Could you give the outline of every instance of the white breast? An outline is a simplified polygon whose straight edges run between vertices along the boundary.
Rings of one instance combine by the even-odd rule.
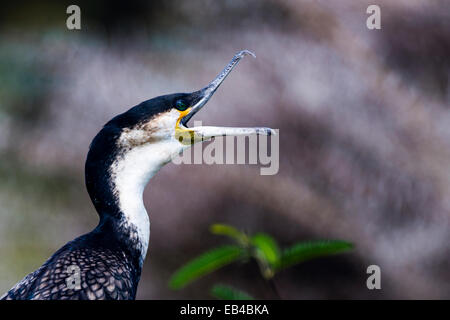
[[[180,144],[175,140],[168,137],[129,148],[125,143],[130,140],[130,136],[139,139],[140,134],[145,136],[146,132],[133,131],[123,132],[123,137],[119,138],[119,145],[123,148],[124,152],[122,156],[119,156],[110,168],[112,181],[114,185],[114,192],[118,198],[120,210],[124,215],[127,224],[132,225],[137,231],[138,239],[142,246],[141,251],[141,260],[143,261],[147,252],[150,233],[150,223],[148,215],[143,202],[143,192],[148,182],[157,172],[161,167],[170,161],[174,153],[179,152]]]

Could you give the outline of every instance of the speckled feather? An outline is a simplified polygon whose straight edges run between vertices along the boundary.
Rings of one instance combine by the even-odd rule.
[[[70,242],[53,255],[42,267],[27,276],[3,296],[2,299],[9,300],[99,300],[107,299],[122,300],[135,299],[139,275],[133,262],[129,260],[127,253],[121,249],[115,250],[98,246],[93,246],[87,235]],[[67,279],[71,274],[68,269],[72,264],[80,267],[80,286],[74,289],[68,288]]]

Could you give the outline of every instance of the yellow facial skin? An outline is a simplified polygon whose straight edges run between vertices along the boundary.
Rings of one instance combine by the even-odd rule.
[[[191,145],[197,142],[199,142],[203,141],[203,137],[195,132],[194,130],[180,126],[181,120],[191,112],[192,108],[190,107],[183,111],[179,111],[179,117],[177,120],[175,130],[175,137],[181,144],[186,145]]]

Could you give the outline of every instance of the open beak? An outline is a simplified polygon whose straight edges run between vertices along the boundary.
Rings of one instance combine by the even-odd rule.
[[[247,50],[244,50],[237,53],[232,59],[226,67],[217,76],[209,85],[202,89],[194,93],[198,98],[197,102],[193,105],[191,110],[182,120],[182,124],[186,125],[190,118],[194,115],[207,103],[224,80],[238,63],[244,56],[249,55],[256,57],[253,53]]]
[[[209,126],[204,126],[187,128],[187,123],[210,99],[224,80],[243,57],[249,55],[256,57],[253,53],[247,50],[242,50],[235,55],[228,64],[209,85],[193,94],[198,96],[198,99],[190,109],[190,112],[181,119],[181,124],[191,132],[195,132],[195,135],[203,141],[211,138],[217,136],[230,135],[235,136],[240,135],[263,134],[267,135],[276,134],[273,129],[260,127],[254,128],[215,127]]]

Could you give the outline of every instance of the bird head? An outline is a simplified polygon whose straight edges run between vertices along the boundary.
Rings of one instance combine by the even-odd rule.
[[[214,137],[227,135],[232,136],[256,134],[271,135],[274,131],[268,128],[241,128],[208,126],[188,127],[188,122],[198,111],[204,107],[230,72],[245,55],[255,55],[245,50],[236,54],[219,75],[203,89],[189,93],[179,93],[160,96],[143,102],[127,111],[115,117],[107,123],[92,141],[86,161],[85,172],[87,189],[95,207],[99,213],[102,221],[109,221],[108,217],[115,217],[114,221],[121,221],[138,235],[136,240],[141,262],[145,256],[148,244],[149,233],[149,220],[142,199],[144,188],[151,177],[163,166],[184,150],[196,143],[210,139]]]
[[[235,136],[239,135],[260,134],[270,135],[275,132],[270,128],[249,128],[215,127],[210,126],[188,127],[189,120],[206,105],[223,81],[242,58],[247,55],[255,56],[250,51],[244,50],[237,53],[223,70],[203,89],[189,93],[179,93],[160,96],[143,102],[111,120],[105,127],[112,126],[120,129],[120,135],[117,140],[117,145],[125,150],[129,150],[137,148],[144,148],[152,146],[157,153],[152,155],[162,164],[166,163],[178,154],[195,143],[208,140],[214,137],[228,135]]]
[[[178,93],[160,96],[143,102],[109,121],[92,141],[86,162],[86,179],[88,190],[98,210],[113,203],[112,199],[120,194],[120,198],[125,198],[124,194],[142,196],[143,189],[148,181],[160,168],[186,149],[198,142],[205,141],[218,136],[232,136],[256,134],[270,135],[276,133],[270,128],[244,128],[208,126],[188,127],[189,120],[201,109],[206,105],[221,84],[240,60],[247,55],[255,56],[250,52],[245,50],[236,54],[224,69],[203,89],[189,93]],[[110,200],[105,201],[109,196],[109,186],[112,186],[114,195]]]

